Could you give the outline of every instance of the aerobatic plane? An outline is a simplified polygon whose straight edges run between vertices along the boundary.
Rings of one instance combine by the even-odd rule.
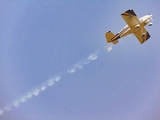
[[[106,36],[107,43],[111,43],[116,44],[118,43],[118,39],[119,39],[126,36],[127,35],[131,34],[133,33],[139,41],[142,44],[150,38],[150,34],[148,32],[145,28],[146,25],[151,26],[152,26],[151,19],[152,21],[152,15],[149,14],[149,15],[144,16],[140,18],[138,18],[134,11],[132,10],[134,9],[130,9],[128,10],[121,14],[121,15],[127,24],[122,30],[115,35],[115,34],[110,31],[106,32],[105,36]]]

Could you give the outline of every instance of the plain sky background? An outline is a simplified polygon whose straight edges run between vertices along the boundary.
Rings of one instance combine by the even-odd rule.
[[[160,120],[160,75],[160,35],[159,31],[160,27],[160,1],[156,0],[91,0],[44,0],[1,0],[0,3],[0,120]],[[106,48],[107,44],[105,38],[105,32],[110,30],[114,33],[119,32],[126,24],[121,15],[121,13],[132,7],[139,18],[149,13],[153,15],[153,26],[146,28],[152,37],[148,41],[141,45],[135,36],[131,35],[119,40],[118,44],[113,46],[112,50],[108,52]],[[57,83],[51,79],[61,77]],[[66,72],[69,70],[74,70],[71,72]],[[88,58],[91,54],[92,58]],[[87,60],[88,64],[84,64]]]

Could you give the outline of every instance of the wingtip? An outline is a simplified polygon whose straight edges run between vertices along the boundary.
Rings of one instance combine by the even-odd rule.
[[[137,16],[133,10],[134,9],[130,9],[121,14],[122,15],[127,15],[128,16],[130,14],[136,16]]]

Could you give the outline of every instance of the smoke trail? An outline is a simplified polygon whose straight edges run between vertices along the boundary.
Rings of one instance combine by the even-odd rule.
[[[42,86],[41,89],[41,91],[44,91],[47,87],[46,86]]]
[[[112,50],[113,46],[113,44],[112,43],[108,43],[106,47],[106,48],[108,52]]]
[[[11,106],[8,105],[8,107],[7,105],[4,109],[7,111],[11,111]]]
[[[1,109],[0,110],[0,116],[4,114],[5,111],[11,111],[12,109],[12,107],[19,107],[21,103],[23,103],[28,102],[26,101],[30,99],[34,96],[37,97],[41,92],[46,90],[48,85],[48,87],[49,87],[53,85],[54,83],[59,81],[61,78],[61,76],[58,76],[51,78],[46,81],[48,82],[46,82],[39,87],[37,87],[29,92],[28,92],[23,96],[22,96],[18,99],[14,101],[11,105],[7,105],[5,108]]]
[[[84,60],[79,62],[72,67],[72,68],[67,71],[67,73],[71,73],[69,74],[75,73],[77,69],[82,69],[84,65],[86,65],[90,63],[92,61],[96,60],[98,57],[98,52],[95,52],[95,53],[88,56],[88,58]]]
[[[36,97],[43,91],[44,91],[48,88],[46,87],[50,87],[52,86],[62,78],[62,76],[54,76],[56,77],[49,78],[45,83],[40,86],[39,86],[34,89],[29,91],[23,96],[22,96],[18,99],[14,101],[11,105],[7,105],[5,108],[1,109],[0,110],[0,116],[4,114],[5,111],[11,111],[12,109],[12,107],[16,107],[16,108],[20,106],[21,103],[25,103],[26,102],[30,99],[35,96]],[[81,61],[80,61],[74,65],[71,69],[67,70],[68,71],[64,73],[69,73],[71,74],[76,72],[78,68],[79,69],[83,69],[84,66],[88,64],[92,61],[96,60],[98,57],[98,51],[88,56],[87,59],[85,59]]]
[[[34,90],[33,93],[34,96],[38,96],[40,92],[40,89],[38,88]]]
[[[15,101],[13,105],[15,107],[19,107],[20,105],[19,101]]]
[[[26,96],[27,100],[28,99],[32,98],[33,94],[32,93],[28,93]]]
[[[4,111],[2,110],[0,110],[0,116],[3,115]]]

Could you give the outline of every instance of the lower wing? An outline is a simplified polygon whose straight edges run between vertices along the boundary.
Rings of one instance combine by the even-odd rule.
[[[142,44],[150,38],[150,33],[149,35],[148,31],[145,31],[147,30],[143,27],[141,28],[136,32],[134,34],[137,38],[141,44]]]

